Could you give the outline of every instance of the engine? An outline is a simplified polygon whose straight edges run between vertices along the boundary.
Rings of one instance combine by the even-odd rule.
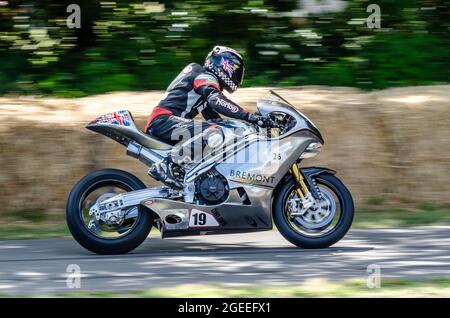
[[[196,182],[197,195],[200,202],[208,204],[217,204],[222,202],[226,200],[228,196],[229,192],[229,187],[226,179],[220,174],[216,170],[212,170],[200,177]]]

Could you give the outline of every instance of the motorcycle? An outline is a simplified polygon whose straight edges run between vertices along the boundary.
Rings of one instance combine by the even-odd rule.
[[[335,170],[319,167],[300,167],[301,160],[319,155],[324,142],[319,130],[308,118],[275,92],[271,90],[269,98],[257,101],[258,113],[271,118],[276,128],[262,129],[256,125],[237,120],[222,120],[215,123],[225,132],[222,146],[207,154],[202,160],[175,167],[163,186],[148,187],[137,177],[125,171],[114,169],[97,170],[85,176],[74,186],[69,195],[66,208],[66,216],[69,229],[76,241],[90,251],[100,254],[117,254],[126,253],[138,247],[148,236],[152,227],[156,227],[164,238],[192,235],[238,233],[273,230],[273,223],[285,239],[300,248],[327,248],[342,239],[351,227],[354,214],[353,199],[348,189],[335,175]],[[109,137],[127,148],[127,154],[150,167],[170,155],[176,147],[137,129],[130,112],[124,110],[102,116],[87,124],[86,128]]]

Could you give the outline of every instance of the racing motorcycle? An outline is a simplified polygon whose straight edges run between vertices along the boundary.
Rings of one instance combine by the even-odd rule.
[[[126,253],[138,247],[147,237],[153,226],[160,230],[162,238],[192,235],[238,233],[272,230],[274,223],[284,238],[300,248],[323,248],[331,246],[343,238],[351,226],[354,214],[353,199],[348,189],[335,175],[334,170],[318,167],[300,167],[301,160],[319,155],[324,142],[319,130],[308,118],[275,92],[271,91],[268,99],[259,100],[257,104],[258,113],[271,118],[275,128],[263,129],[253,124],[237,120],[221,120],[215,123],[220,126],[225,136],[221,146],[206,155],[199,161],[193,161],[174,167],[163,186],[148,187],[137,177],[125,171],[114,169],[97,170],[83,177],[70,192],[66,208],[66,216],[69,229],[76,241],[88,250],[100,254],[115,254]],[[102,116],[87,124],[86,128],[109,137],[127,148],[127,154],[139,160],[151,169],[154,164],[169,156],[175,146],[144,133],[137,128],[129,111],[124,110]]]

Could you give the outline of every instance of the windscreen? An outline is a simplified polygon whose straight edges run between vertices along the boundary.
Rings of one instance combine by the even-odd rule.
[[[281,96],[273,90],[270,90],[269,95],[269,100],[275,101],[289,105],[293,107],[295,107],[294,106]]]

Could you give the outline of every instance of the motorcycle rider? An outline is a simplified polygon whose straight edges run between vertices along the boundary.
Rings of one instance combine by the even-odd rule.
[[[203,66],[196,63],[192,63],[186,66],[182,71],[172,82],[167,89],[164,97],[154,109],[148,119],[145,132],[172,144],[179,142],[179,136],[187,132],[192,138],[182,141],[180,146],[185,148],[188,143],[190,148],[197,139],[205,139],[205,136],[222,136],[213,140],[223,140],[223,136],[219,126],[215,125],[213,121],[221,119],[221,115],[254,123],[262,127],[271,127],[272,122],[269,117],[257,115],[249,112],[229,99],[223,94],[223,90],[233,93],[241,85],[244,75],[244,60],[238,52],[231,48],[223,46],[215,46],[207,56]],[[172,155],[158,163],[154,164],[149,173],[157,180],[164,181],[171,176],[171,166],[172,162],[178,163]],[[199,122],[192,119],[200,113],[208,122]],[[195,136],[200,132],[200,136]]]

